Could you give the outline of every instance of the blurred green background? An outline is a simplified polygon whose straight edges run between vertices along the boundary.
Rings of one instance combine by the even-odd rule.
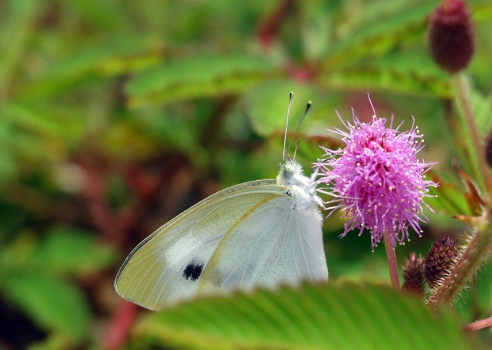
[[[342,126],[335,112],[350,120],[353,108],[358,117],[367,121],[373,113],[367,96],[369,92],[379,117],[395,118],[395,126],[404,121],[403,130],[411,128],[412,114],[426,138],[426,147],[420,154],[425,161],[438,162],[433,171],[458,189],[462,187],[450,167],[450,160],[461,153],[458,130],[446,122],[454,98],[449,76],[432,63],[426,44],[426,17],[439,2],[410,0],[388,1],[351,0],[271,1],[181,1],[9,0],[0,4],[0,348],[89,348],[112,347],[111,330],[124,305],[113,289],[114,276],[127,254],[144,237],[189,206],[224,187],[251,180],[275,177],[281,160],[283,132],[289,91],[295,91],[289,129],[294,132],[308,99],[314,104],[300,129],[299,142],[288,149],[291,156],[298,145],[297,157],[309,174],[311,163],[323,154],[315,144],[338,148],[339,139],[323,129]],[[389,281],[383,247],[371,253],[369,236],[352,234],[340,240],[343,222],[335,214],[325,222],[325,246],[331,279],[345,278]],[[473,106],[484,134],[490,125],[492,74],[492,6],[489,1],[469,1],[476,25],[476,52],[467,72]],[[460,210],[433,200],[434,213],[429,212],[424,236],[396,249],[399,261],[411,251],[424,252],[433,239],[444,233],[458,233],[461,229],[449,218]],[[460,299],[460,310],[465,323],[492,311],[491,271],[483,268],[478,284]]]

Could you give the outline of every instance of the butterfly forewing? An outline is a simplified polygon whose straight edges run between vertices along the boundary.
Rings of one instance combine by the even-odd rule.
[[[250,210],[266,199],[284,195],[280,186],[276,185],[274,180],[264,180],[246,183],[228,188],[206,199],[178,216],[160,228],[135,248],[126,260],[116,278],[115,286],[119,294],[131,301],[150,309],[159,309],[166,303],[192,296],[198,293],[199,283],[207,266],[218,246],[223,239]]]
[[[277,180],[261,180],[238,185],[219,192],[202,201],[161,227],[136,247],[125,261],[115,280],[116,291],[123,297],[146,308],[159,310],[172,303],[199,295],[228,292],[235,289],[247,290],[257,286],[272,287],[282,283],[297,284],[300,280],[327,281],[328,273],[322,239],[321,216],[318,212],[315,194],[311,189],[312,181],[303,175],[299,165],[292,160],[283,167]]]

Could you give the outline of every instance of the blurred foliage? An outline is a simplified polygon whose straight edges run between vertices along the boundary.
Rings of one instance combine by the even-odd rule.
[[[410,251],[425,252],[433,238],[445,233],[457,235],[464,230],[449,218],[458,213],[474,213],[474,203],[463,193],[463,186],[450,165],[452,157],[460,156],[462,167],[472,174],[477,169],[472,155],[466,154],[460,126],[452,123],[453,89],[448,76],[440,71],[427,54],[425,39],[426,17],[439,2],[434,0],[381,1],[138,1],[109,0],[11,0],[0,3],[0,348],[64,349],[114,347],[119,343],[111,333],[123,304],[111,286],[117,270],[132,247],[166,221],[204,197],[224,187],[253,179],[275,178],[280,160],[289,91],[295,91],[289,129],[294,131],[308,99],[314,106],[302,124],[299,139],[308,140],[291,146],[289,152],[298,147],[297,156],[308,174],[310,165],[322,152],[315,145],[338,146],[339,139],[322,130],[342,125],[334,110],[344,118],[351,118],[351,107],[362,120],[373,115],[367,96],[369,92],[379,116],[389,118],[395,114],[395,125],[405,120],[403,128],[410,126],[413,115],[428,144],[420,155],[430,162],[438,162],[431,176],[443,184],[436,192],[439,197],[429,202],[436,213],[429,212],[424,236],[396,249],[401,262]],[[323,315],[324,326],[350,329],[355,321],[363,326],[389,318],[382,301],[378,310],[369,312],[370,301],[385,295],[410,335],[440,325],[461,343],[470,345],[447,310],[435,318],[411,299],[362,283],[360,291],[352,283],[349,296],[342,297],[341,287],[319,292],[319,298],[340,298],[334,305],[343,308],[358,302],[361,319],[350,319],[332,309],[337,323]],[[346,236],[343,240],[338,239],[343,224],[335,214],[325,222],[325,246],[332,281],[342,276],[354,280],[389,281],[382,247],[371,253],[369,237]],[[486,0],[468,1],[475,16],[477,49],[467,73],[474,112],[484,134],[491,128],[492,55],[492,5]],[[459,304],[460,325],[492,314],[492,274],[484,269]],[[289,300],[279,296],[280,311],[260,310],[247,316],[244,309],[237,312],[248,321],[267,322],[269,312],[290,312],[281,334],[296,328],[299,319],[300,342],[305,346],[322,344],[327,335],[314,328],[320,343],[302,343],[302,337],[309,337],[313,305],[300,305],[297,311],[288,311],[288,303],[297,304],[299,296]],[[163,349],[167,339],[171,344],[194,346],[171,338],[176,326],[163,314],[143,319],[131,345],[157,337]],[[267,340],[245,330],[240,340],[244,347],[269,344]],[[211,321],[224,323],[217,300],[217,315],[203,301],[204,313]],[[189,330],[196,337],[203,337],[204,345],[213,338],[204,327]],[[431,337],[422,337],[423,349],[433,347]],[[219,341],[231,348],[232,332]],[[244,295],[235,307],[253,302]],[[385,334],[373,328],[378,343]],[[272,300],[274,297],[263,291],[261,298]],[[170,315],[183,320],[177,308]],[[246,339],[263,339],[260,345]],[[182,312],[196,312],[185,305]],[[482,331],[490,342],[490,331]],[[404,318],[405,309],[413,318]]]

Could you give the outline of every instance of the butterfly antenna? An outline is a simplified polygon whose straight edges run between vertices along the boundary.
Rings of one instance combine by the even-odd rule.
[[[287,148],[288,150],[295,139],[296,138],[301,125],[307,114],[312,104],[312,102],[310,101],[308,101],[303,115],[298,124],[293,137],[290,142]],[[294,154],[294,160],[297,149],[297,145]],[[284,147],[285,149],[285,146]]]
[[[293,99],[293,92],[290,92],[289,97],[289,102],[286,119],[286,126],[284,135],[283,150],[283,157],[282,155],[283,164],[285,164],[286,158],[286,141],[287,137],[288,129],[289,116],[292,103]]]
[[[295,159],[296,154],[299,147],[299,144],[303,141],[307,142],[313,145],[316,145],[316,143],[306,138],[303,138],[299,139],[296,143],[296,145],[293,158]]]
[[[367,94],[371,107],[373,111],[374,115],[376,115],[376,112],[370,97],[369,91]]]
[[[299,142],[303,140],[302,139],[298,141],[295,148],[293,158],[294,160],[296,157],[296,155],[299,143],[301,143]]]

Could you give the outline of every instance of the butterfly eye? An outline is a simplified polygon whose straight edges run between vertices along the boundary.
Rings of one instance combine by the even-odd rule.
[[[191,263],[187,265],[183,272],[182,276],[186,279],[191,279],[191,281],[196,281],[201,275],[203,268],[204,264],[195,264],[195,262],[191,262]]]

